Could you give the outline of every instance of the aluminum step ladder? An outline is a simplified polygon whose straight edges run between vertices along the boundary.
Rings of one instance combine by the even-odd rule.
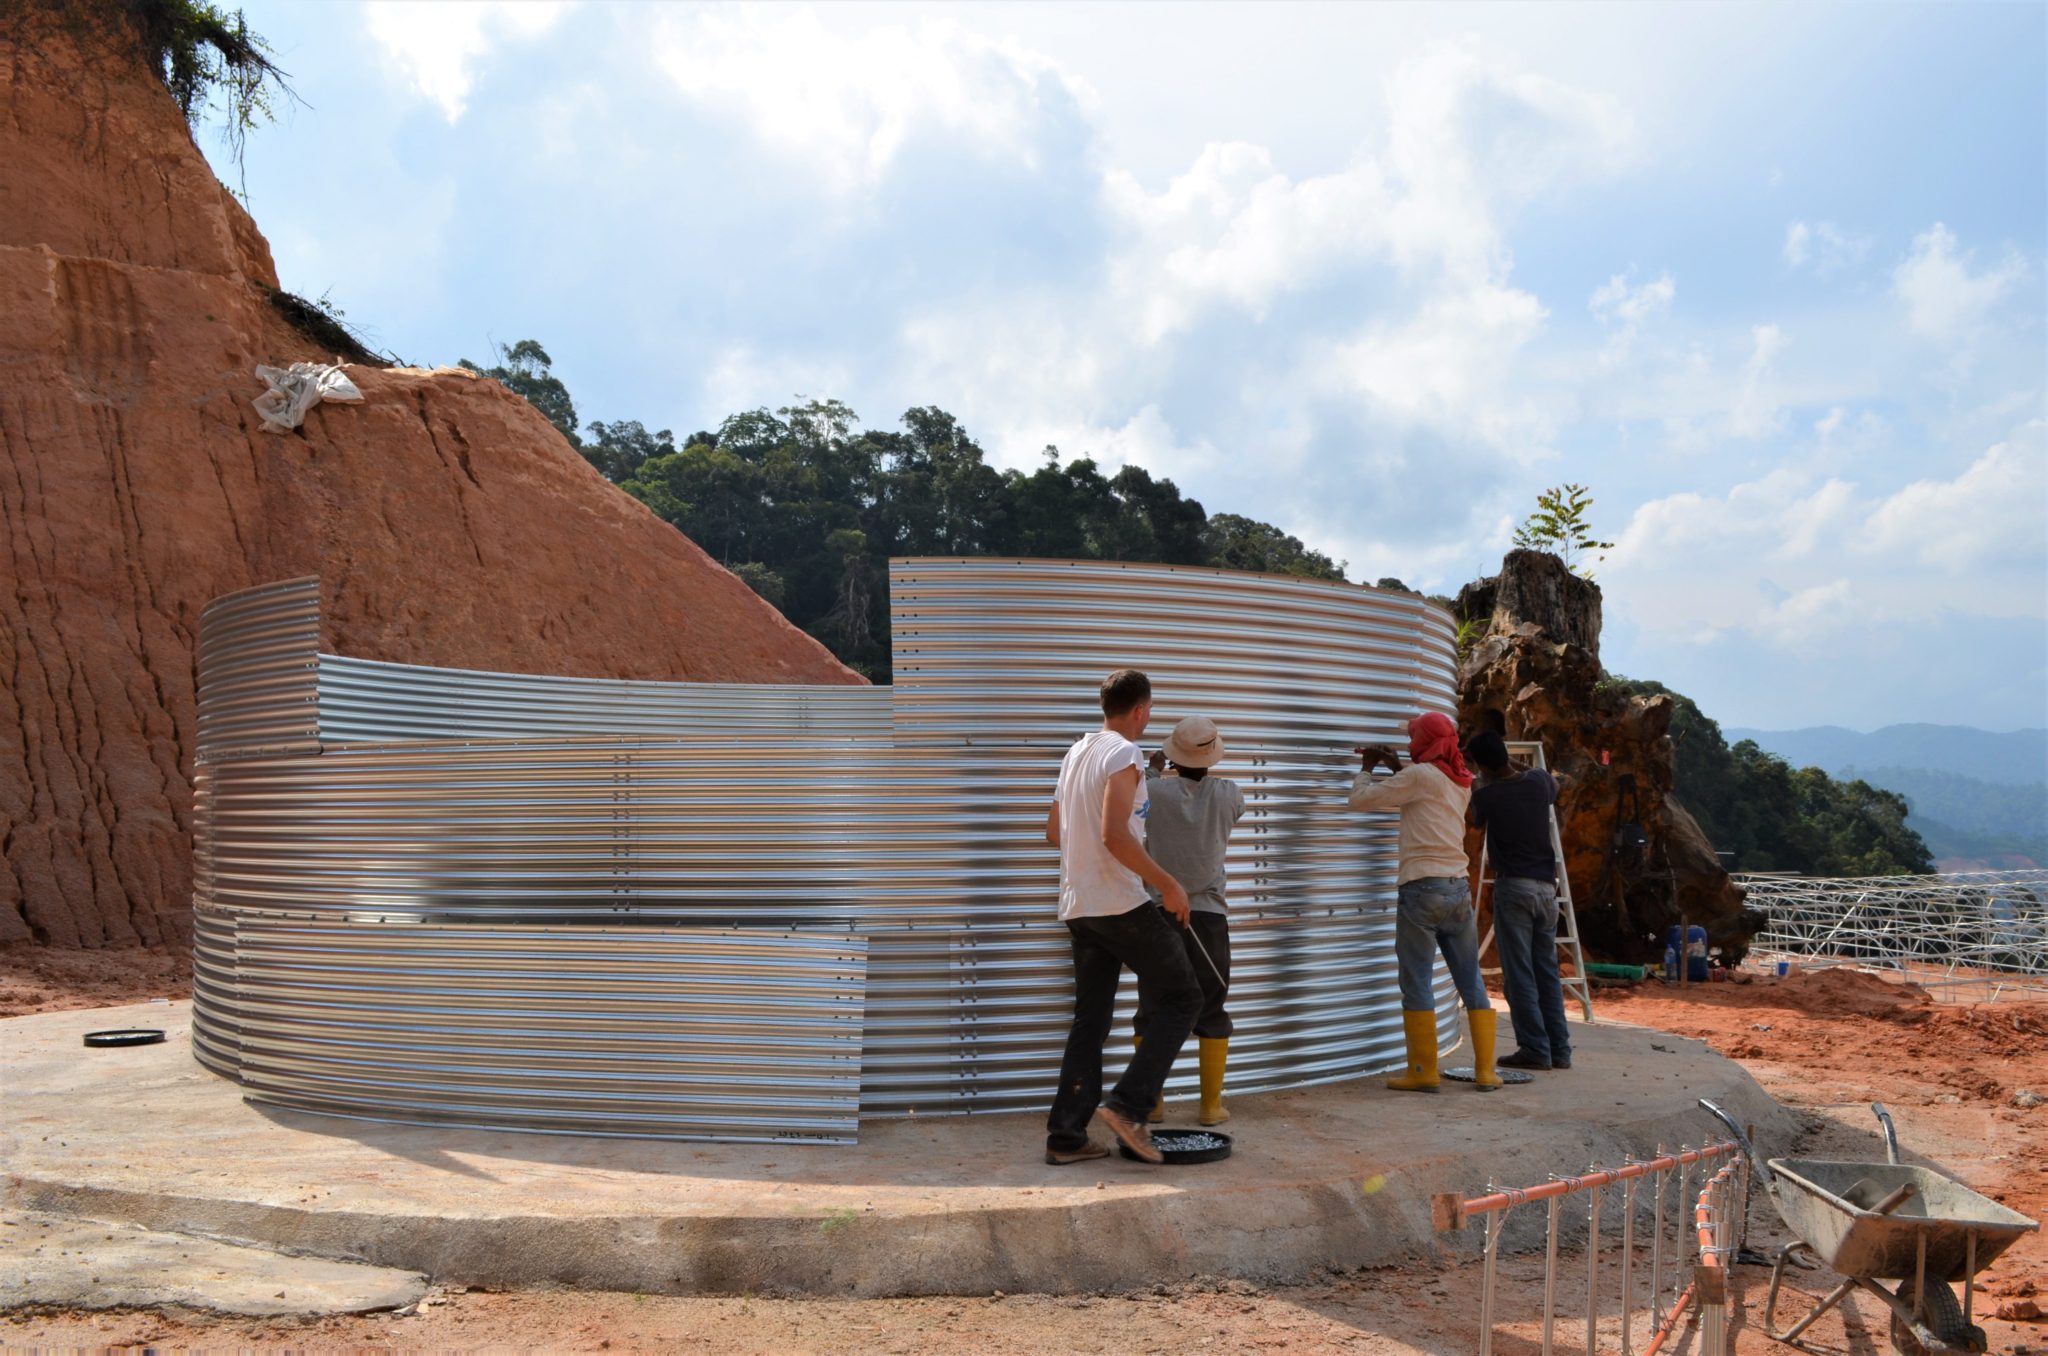
[[[1572,972],[1561,979],[1563,991],[1578,1000],[1585,1021],[1595,1021],[1588,978],[1583,956],[1556,811],[1554,802],[1548,813],[1550,841],[1558,869],[1559,926],[1557,940],[1561,961],[1568,962]],[[1548,771],[1541,743],[1530,741],[1506,741],[1510,756],[1536,769]],[[1478,885],[1474,892],[1475,907],[1486,895],[1496,879],[1489,872],[1488,850],[1482,839],[1478,863]],[[1489,927],[1478,948],[1481,955],[1495,942],[1495,932],[1489,912]],[[1482,968],[1483,976],[1500,976],[1500,967]]]

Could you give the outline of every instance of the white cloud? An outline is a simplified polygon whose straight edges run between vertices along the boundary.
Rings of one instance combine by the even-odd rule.
[[[1128,174],[1112,170],[1104,180],[1105,204],[1131,240],[1112,268],[1116,283],[1141,304],[1140,340],[1155,343],[1191,322],[1210,302],[1225,302],[1259,317],[1280,293],[1308,286],[1335,267],[1387,255],[1390,243],[1381,228],[1393,206],[1393,193],[1373,164],[1297,182],[1278,172],[1267,149],[1238,142],[1205,146],[1188,170],[1155,195],[1147,192]]]
[[[1804,221],[1795,221],[1788,228],[1787,235],[1781,253],[1786,263],[1795,268],[1804,264],[1809,256],[1812,231]]]
[[[1538,195],[1615,172],[1636,154],[1634,125],[1618,104],[1442,45],[1404,63],[1388,80],[1386,145],[1333,173],[1295,180],[1278,170],[1267,148],[1240,142],[1210,144],[1159,193],[1150,193],[1129,174],[1113,170],[1105,176],[1106,201],[1135,237],[1120,261],[1120,281],[1147,300],[1145,337],[1155,339],[1192,319],[1207,302],[1221,300],[1257,314],[1280,294],[1325,280],[1333,271],[1362,263],[1387,264],[1405,276],[1428,276],[1498,289],[1511,268],[1503,237],[1513,210]]]
[[[1476,283],[1443,291],[1397,322],[1371,325],[1353,341],[1333,346],[1317,370],[1329,389],[1356,392],[1392,423],[1426,428],[1453,435],[1475,435],[1504,452],[1526,457],[1548,443],[1552,430],[1540,410],[1501,380],[1521,349],[1539,334],[1548,313],[1532,294],[1504,285]]]
[[[1655,317],[1669,311],[1675,295],[1675,283],[1668,272],[1638,287],[1631,287],[1626,275],[1615,274],[1589,297],[1588,307],[1610,335],[1601,355],[1602,365],[1615,366],[1627,358],[1641,329]]]
[[[1893,271],[1894,292],[1907,308],[1909,324],[1915,332],[1941,343],[1970,345],[1978,338],[1992,310],[2026,274],[2025,264],[2013,256],[1994,267],[1981,272],[1971,272],[1972,255],[1959,250],[1957,237],[1939,221],[1927,231],[1915,237],[1910,255]]]
[[[1773,363],[1789,342],[1777,325],[1762,324],[1752,327],[1750,354],[1742,370],[1739,389],[1727,420],[1728,431],[1735,437],[1755,438],[1774,431],[1781,423],[1781,410],[1771,387]]]
[[[1797,653],[1814,652],[1834,632],[1850,628],[1862,618],[1864,610],[1856,604],[1851,583],[1847,578],[1837,578],[1799,590],[1757,613],[1749,627],[1781,650]]]
[[[2025,424],[1951,479],[1925,479],[1879,495],[1841,478],[1820,479],[1800,470],[1781,469],[1717,495],[1681,492],[1638,507],[1610,553],[1602,575],[1612,608],[1645,634],[1682,645],[1747,635],[1774,651],[1810,652],[1814,638],[1854,628],[1898,630],[1950,617],[2023,618],[2033,626],[2048,618],[2048,420]]]
[[[1242,143],[1212,143],[1157,193],[1114,169],[1104,177],[1104,201],[1125,237],[1109,268],[1111,293],[1102,324],[1117,337],[1091,348],[1158,347],[1221,314],[1263,322],[1278,301],[1347,280],[1385,297],[1336,322],[1340,332],[1291,337],[1280,399],[1334,403],[1332,414],[1366,425],[1416,429],[1523,457],[1543,454],[1556,416],[1509,375],[1549,315],[1536,295],[1513,284],[1506,232],[1516,211],[1534,197],[1617,171],[1637,153],[1633,123],[1617,104],[1451,46],[1436,46],[1403,63],[1386,81],[1386,136],[1334,172],[1296,179],[1281,170],[1266,147]],[[1669,282],[1650,283],[1638,306],[1651,309]]]
[[[2036,419],[1990,449],[1953,481],[1921,480],[1903,488],[1876,507],[1858,544],[1860,549],[1953,572],[2001,560],[2040,563],[2048,556],[2048,421]]]
[[[1352,476],[1393,475],[1405,437],[1423,432],[1482,475],[1488,458],[1546,456],[1559,414],[1516,369],[1549,317],[1535,293],[1513,284],[1505,236],[1516,210],[1533,194],[1615,171],[1635,150],[1631,122],[1615,105],[1448,47],[1412,58],[1386,82],[1386,130],[1332,172],[1295,178],[1262,146],[1241,142],[1210,143],[1156,191],[1116,168],[1103,173],[1098,207],[1111,233],[1104,265],[1073,290],[1039,286],[947,297],[905,318],[898,331],[905,389],[946,391],[1012,463],[1050,438],[1070,454],[1089,448],[1110,459],[1148,447],[1147,469],[1185,479],[1248,434],[1262,463],[1280,469],[1325,456],[1348,461]],[[1234,407],[1230,426],[1192,439],[1165,428],[1167,401],[1188,368],[1221,362],[1230,376],[1204,384],[1204,399]],[[1277,306],[1317,293],[1356,298],[1267,329]],[[1658,279],[1635,305],[1646,314],[1671,287]]]
[[[402,71],[415,90],[440,106],[449,123],[457,121],[465,110],[479,61],[501,40],[531,41],[551,29],[569,5],[551,0],[473,0],[469,3],[409,3],[404,0],[368,0],[363,10],[370,35]]]
[[[1812,423],[1813,436],[1808,464],[1817,472],[1837,472],[1854,465],[1868,465],[1880,460],[1891,447],[1892,429],[1887,420],[1875,412],[1867,409],[1852,415],[1847,407],[1835,405]]]
[[[1052,105],[1086,106],[1093,98],[1082,82],[1063,73],[1052,60],[1011,41],[986,38],[945,19],[881,26],[850,34],[831,30],[811,9],[746,8],[684,11],[658,25],[652,49],[658,65],[684,96],[740,115],[764,142],[807,160],[820,185],[838,193],[874,186],[919,131],[942,131],[986,153],[1036,168],[1039,135]]]
[[[852,387],[851,374],[845,365],[832,359],[813,359],[784,354],[769,359],[750,345],[739,342],[720,349],[701,380],[700,392],[707,408],[730,413],[757,408],[777,409],[801,399],[831,397]]]
[[[1788,227],[1781,255],[1788,268],[1799,269],[1811,263],[1816,274],[1824,277],[1861,261],[1874,243],[1869,236],[1850,236],[1834,222],[1824,220],[1815,222],[1794,221]]]

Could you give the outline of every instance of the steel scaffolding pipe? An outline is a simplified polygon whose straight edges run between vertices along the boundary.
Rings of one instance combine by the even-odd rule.
[[[1002,560],[907,560],[891,563],[895,688],[656,683],[470,672],[362,660],[322,652],[317,580],[288,581],[216,599],[202,618],[197,771],[195,1053],[261,1101],[369,1118],[564,1132],[844,1141],[864,1117],[1038,1108],[1048,1103],[1071,1006],[1067,935],[1054,916],[1058,860],[1041,831],[1061,751],[1099,720],[1094,686],[1117,666],[1152,673],[1160,727],[1196,711],[1220,721],[1250,808],[1232,844],[1234,1089],[1248,1092],[1360,1076],[1401,1062],[1399,1004],[1392,945],[1396,821],[1347,810],[1353,742],[1394,740],[1418,710],[1453,711],[1450,620],[1420,598],[1325,582],[1176,567]],[[1457,999],[1438,973],[1440,1035],[1458,1040]]]
[[[1739,875],[1750,906],[1764,911],[1768,921],[1753,943],[1756,953],[1814,963],[1854,963],[1891,969],[1929,988],[1965,990],[1973,997],[2048,997],[2048,870],[2034,870],[1859,878],[1816,878],[1767,874]]]

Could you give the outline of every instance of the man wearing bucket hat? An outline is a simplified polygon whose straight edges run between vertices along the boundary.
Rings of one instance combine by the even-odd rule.
[[[1198,1041],[1200,1125],[1214,1127],[1230,1119],[1222,1101],[1222,1085],[1233,1023],[1225,1007],[1228,989],[1230,954],[1227,920],[1225,856],[1232,829],[1245,812],[1245,796],[1236,781],[1210,774],[1226,751],[1215,722],[1203,716],[1188,716],[1177,723],[1153,763],[1146,842],[1147,853],[1187,890],[1191,913],[1182,940],[1202,991],[1202,1006],[1192,1029]],[[1142,1043],[1151,1015],[1142,989],[1134,1027]],[[1163,1120],[1163,1104],[1155,1104],[1150,1120]],[[1169,764],[1174,775],[1158,776],[1158,763]]]
[[[1356,748],[1364,761],[1348,800],[1353,809],[1367,811],[1399,810],[1396,951],[1407,1055],[1407,1072],[1388,1081],[1392,1089],[1434,1092],[1439,1089],[1438,1042],[1432,990],[1433,964],[1439,949],[1468,1013],[1474,1056],[1474,1086],[1480,1091],[1496,1091],[1502,1082],[1495,1069],[1496,1016],[1480,975],[1476,926],[1470,899],[1464,835],[1473,779],[1458,748],[1455,724],[1441,713],[1425,713],[1408,723],[1410,763],[1403,768],[1399,754],[1383,745]],[[1373,773],[1383,764],[1395,775],[1377,781]]]

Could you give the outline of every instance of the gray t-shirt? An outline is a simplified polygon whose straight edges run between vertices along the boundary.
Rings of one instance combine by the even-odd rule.
[[[1225,913],[1225,855],[1232,828],[1245,812],[1245,798],[1239,785],[1231,779],[1209,775],[1198,781],[1176,776],[1151,776],[1146,784],[1152,796],[1146,822],[1146,850],[1150,856],[1188,891],[1192,910]],[[1160,896],[1148,886],[1148,892],[1156,902]]]

